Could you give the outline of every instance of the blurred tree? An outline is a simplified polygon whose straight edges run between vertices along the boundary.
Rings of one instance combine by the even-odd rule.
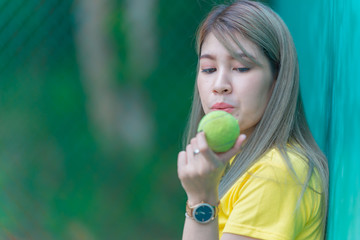
[[[129,1],[124,19],[130,25],[122,37],[129,38],[127,49],[129,62],[124,66],[130,68],[130,73],[125,80],[118,80],[116,74],[116,68],[125,68],[119,64],[119,60],[115,52],[114,40],[108,27],[110,22],[114,3],[110,0],[100,2],[95,0],[86,1],[82,0],[78,4],[77,46],[80,66],[84,77],[83,81],[89,101],[87,105],[88,111],[98,136],[100,137],[99,142],[103,144],[104,150],[111,155],[118,153],[119,149],[119,143],[126,146],[128,151],[143,156],[149,154],[153,146],[153,134],[154,126],[149,106],[149,101],[141,87],[141,83],[154,68],[156,55],[154,21],[152,1]]]

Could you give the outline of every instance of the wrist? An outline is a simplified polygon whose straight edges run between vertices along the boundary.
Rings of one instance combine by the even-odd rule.
[[[216,191],[216,193],[200,195],[201,194],[193,195],[188,195],[188,201],[187,201],[190,206],[192,206],[200,203],[203,202],[209,203],[211,205],[217,205],[219,201],[218,193]]]
[[[220,202],[214,205],[210,204],[206,202],[202,201],[202,202],[197,204],[193,206],[190,205],[188,201],[186,204],[186,211],[185,216],[190,218],[194,220],[196,222],[201,224],[205,224],[210,222],[217,218],[219,207]]]

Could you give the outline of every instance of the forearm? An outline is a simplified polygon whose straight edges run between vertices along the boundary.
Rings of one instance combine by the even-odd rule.
[[[238,139],[234,147],[226,153],[216,154],[208,147],[204,133],[200,132],[191,140],[191,144],[187,145],[186,151],[181,151],[178,156],[178,176],[187,195],[188,199],[187,211],[189,216],[195,215],[196,221],[190,217],[186,218],[183,233],[183,240],[219,240],[218,218],[217,217],[219,201],[218,194],[218,188],[221,178],[224,173],[226,167],[230,160],[240,149],[242,143],[245,139],[245,135],[241,135]]]
[[[196,222],[192,219],[188,217],[186,217],[183,232],[183,240],[219,240],[218,220],[217,216],[213,221],[205,224],[201,224]]]
[[[191,207],[201,202],[205,202],[213,206],[217,206],[213,209],[215,209],[215,218],[206,223],[200,223],[188,215],[185,220],[184,227],[183,236],[183,240],[218,240],[219,238],[218,215],[217,217],[219,203],[218,196],[218,192],[216,191],[213,193],[208,195],[196,196],[188,196],[188,200],[187,205]],[[187,207],[187,211],[191,216],[195,213],[189,213],[188,209]]]

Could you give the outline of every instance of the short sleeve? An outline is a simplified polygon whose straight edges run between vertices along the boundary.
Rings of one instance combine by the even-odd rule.
[[[225,233],[231,233],[261,239],[283,240],[294,239],[305,224],[306,213],[297,210],[298,202],[301,194],[302,186],[290,172],[280,159],[282,163],[270,161],[263,162],[256,165],[247,172],[247,176],[237,183],[233,190],[232,194],[237,195],[231,199],[237,199],[232,204],[232,209],[223,231]]]

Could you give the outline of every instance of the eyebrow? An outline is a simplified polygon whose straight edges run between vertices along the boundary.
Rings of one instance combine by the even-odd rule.
[[[199,59],[205,59],[206,58],[211,60],[215,60],[216,58],[216,57],[210,54],[204,54],[200,56]]]
[[[216,60],[216,56],[209,54],[204,54],[200,56],[199,59],[204,59],[204,58],[212,60]],[[247,54],[241,53],[236,53],[237,57],[241,58],[256,59],[256,58],[250,55],[250,56],[245,55]],[[228,57],[231,59],[236,59],[232,56]]]

